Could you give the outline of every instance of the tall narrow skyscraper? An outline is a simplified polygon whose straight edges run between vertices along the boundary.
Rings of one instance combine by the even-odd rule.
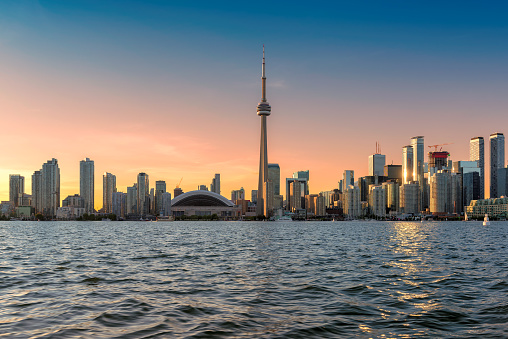
[[[9,201],[13,203],[16,208],[19,204],[19,199],[23,196],[24,192],[24,176],[22,176],[18,174],[10,174],[9,177]]]
[[[84,202],[85,213],[94,213],[94,162],[88,158],[80,161],[80,195]]]
[[[413,182],[413,149],[411,145],[407,145],[403,147],[403,151],[402,156],[403,157],[402,164],[403,184],[409,184],[412,180]]]
[[[137,182],[137,192],[138,196],[137,198],[138,214],[145,217],[149,212],[149,191],[150,193],[149,184],[149,176],[145,173],[138,173]]]
[[[425,150],[424,152],[424,136],[417,136],[412,138],[411,139],[411,144],[413,148],[413,180],[418,181],[419,185],[420,193],[419,208],[421,212],[426,204],[424,197],[425,197],[424,193],[426,192],[424,176]]]
[[[113,194],[117,192],[116,183],[116,176],[110,173],[105,172],[103,175],[103,209],[104,213],[113,213]]]
[[[504,168],[505,160],[505,139],[503,133],[494,133],[490,135],[490,198],[498,198],[497,185],[498,185],[497,181],[498,175],[498,169]]]
[[[484,137],[475,137],[470,140],[470,161],[475,161],[478,163],[478,167],[480,171],[480,199],[485,199],[484,189],[485,191],[485,174],[484,169],[485,171],[484,150]]]
[[[266,96],[266,87],[265,64],[265,56],[264,45],[263,47],[262,72],[262,97],[260,102],[257,107],[257,113],[261,118],[261,129],[260,152],[259,174],[257,198],[256,211],[256,215],[265,215],[264,206],[264,187],[265,183],[268,179],[268,170],[267,147],[267,126],[266,119],[271,113],[271,107],[267,101]]]
[[[54,159],[50,160],[43,164],[41,172],[42,176],[42,187],[41,191],[42,209],[44,215],[51,217],[56,217],[56,213],[59,206],[60,208],[60,172],[57,159],[53,158]]]

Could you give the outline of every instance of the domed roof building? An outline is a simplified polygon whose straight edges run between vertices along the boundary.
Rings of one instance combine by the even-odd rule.
[[[216,214],[219,218],[224,219],[240,217],[241,215],[241,208],[223,196],[214,192],[202,190],[198,190],[192,191],[180,195],[171,200],[171,208],[173,216],[177,217],[180,216],[190,216],[194,215],[201,216],[206,216]]]

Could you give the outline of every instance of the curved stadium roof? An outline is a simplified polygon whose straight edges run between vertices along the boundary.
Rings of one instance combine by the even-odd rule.
[[[219,194],[213,192],[202,190],[195,190],[182,194],[175,198],[171,200],[171,206],[207,206],[230,207],[236,206],[229,200]]]

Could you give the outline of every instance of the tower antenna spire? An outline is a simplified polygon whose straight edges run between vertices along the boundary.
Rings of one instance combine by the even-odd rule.
[[[261,100],[262,102],[266,102],[266,85],[265,66],[265,47],[263,43],[263,49],[262,68],[262,96]]]

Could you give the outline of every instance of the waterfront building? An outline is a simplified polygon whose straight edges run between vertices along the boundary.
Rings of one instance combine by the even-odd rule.
[[[131,187],[127,187],[126,208],[126,214],[136,215],[138,210],[137,203],[138,198],[137,187],[137,183],[133,183],[135,184]]]
[[[265,64],[265,56],[264,45],[263,48],[262,71],[262,97],[260,102],[257,107],[257,113],[261,118],[261,130],[260,153],[259,173],[256,212],[257,215],[266,215],[264,209],[265,204],[263,199],[266,195],[263,190],[264,184],[268,179],[268,168],[267,145],[267,118],[271,113],[271,107],[267,101],[266,96],[266,87]]]
[[[407,184],[412,181],[413,181],[413,148],[411,145],[407,145],[403,147],[402,152],[403,161],[402,161],[403,183],[403,184]]]
[[[291,212],[295,212],[301,209],[302,209],[302,187],[300,183],[303,182],[299,180],[304,180],[306,183],[305,179],[295,179],[290,182],[287,197],[287,204],[289,208],[288,208]]]
[[[163,201],[162,196],[166,191],[166,182],[162,180],[158,180],[155,184],[155,203],[154,214],[158,216],[159,214],[160,216],[162,212],[163,214]]]
[[[360,197],[361,201],[366,202],[370,201],[369,200],[369,186],[372,185],[380,185],[387,180],[387,178],[383,176],[379,176],[375,175],[376,176],[368,176],[362,177],[358,179],[358,186],[360,190]]]
[[[484,149],[484,137],[474,137],[476,138],[471,138],[470,143],[470,161],[476,161],[478,165],[480,172],[480,199],[485,199],[485,192],[484,194],[485,187],[485,172]]]
[[[33,175],[32,176],[32,207],[34,207],[35,213],[42,213],[42,175],[41,171],[35,171]]]
[[[497,192],[499,197],[506,197],[508,192],[508,168],[506,167],[504,168],[500,168],[496,171],[498,171],[497,176]]]
[[[171,201],[171,211],[174,217],[185,216],[191,216],[195,215],[200,216],[211,216],[215,214],[221,219],[227,219],[241,217],[241,207],[235,206],[234,203],[222,196],[214,192],[208,191],[197,190],[182,194]]]
[[[61,206],[63,207],[58,207],[56,213],[56,218],[60,220],[74,220],[82,216],[86,213],[85,208],[81,207],[69,206]]]
[[[275,163],[269,163],[267,167],[268,169],[268,180],[272,180],[274,187],[274,195],[280,195],[280,169],[279,164]]]
[[[298,179],[304,179],[306,180],[306,184],[304,188],[302,184],[302,194],[307,195],[309,194],[309,181],[310,179],[309,170],[304,170],[306,171],[298,171],[293,173],[293,178]]]
[[[384,176],[384,169],[386,161],[385,159],[386,159],[385,155],[379,154],[374,154],[369,156],[369,176],[373,176],[375,175],[380,176]]]
[[[122,192],[113,192],[112,195],[112,207],[111,213],[116,215],[118,219],[119,218],[125,218],[125,217],[127,213],[127,194],[126,194]]]
[[[75,195],[70,195],[65,198],[62,202],[62,207],[75,207],[84,208],[85,204],[85,202],[83,198],[79,195],[77,194],[73,194]],[[86,208],[84,213],[89,213],[87,212],[86,212]]]
[[[501,218],[505,219],[508,218],[508,198],[493,198],[487,199],[471,200],[470,204],[466,208],[466,212],[469,218],[479,218],[483,219],[486,213],[490,218]]]
[[[384,175],[387,179],[388,180],[397,180],[399,184],[403,184],[403,172],[402,165],[396,165],[390,164],[392,165],[385,165],[384,168]]]
[[[315,201],[316,208],[315,215],[320,216],[325,216],[326,214],[326,208],[325,199],[322,193],[319,193],[318,197],[316,199],[316,203]]]
[[[286,210],[291,211],[294,209],[293,206],[299,206],[298,209],[301,209],[304,204],[304,198],[305,194],[304,193],[307,189],[308,182],[307,178],[286,178]],[[300,198],[299,203],[296,199],[296,197],[292,192],[296,192],[295,187],[291,192],[291,185],[299,185],[300,187],[298,191],[300,194]]]
[[[112,201],[113,193],[117,192],[116,183],[116,176],[110,173],[106,172],[103,175],[103,212],[106,213],[112,213]]]
[[[505,167],[505,139],[503,133],[494,133],[490,135],[490,197],[495,198],[499,197],[497,190],[497,186],[498,184],[497,179],[498,169]]]
[[[149,205],[150,201],[149,194],[150,191],[149,186],[149,178],[148,174],[142,172],[138,174],[137,181],[137,198],[138,214],[142,216],[149,214]]]
[[[401,213],[410,214],[415,214],[413,215],[419,214],[420,210],[419,209],[419,201],[420,197],[419,190],[419,186],[418,182],[412,181],[412,182],[399,186],[399,204],[400,202],[399,210]]]
[[[84,158],[86,159],[80,161],[80,195],[84,202],[84,208],[86,213],[92,213],[95,211],[94,206],[94,162],[88,158]]]
[[[56,217],[56,213],[59,206],[60,208],[60,171],[57,159],[53,158],[42,165],[41,176],[42,189],[41,191],[42,205],[41,203],[42,211],[43,215],[50,217]]]
[[[413,148],[413,180],[418,181],[420,189],[419,210],[421,211],[428,204],[425,199],[426,195],[426,186],[424,178],[424,165],[425,161],[424,156],[424,136],[417,136],[412,138],[411,139],[411,144]]]
[[[220,185],[220,174],[216,173],[214,177],[210,186],[210,191],[214,192],[220,195],[221,190]]]
[[[9,201],[13,203],[15,207],[19,207],[19,203],[20,197],[22,197],[24,193],[25,180],[24,176],[22,176],[18,174],[10,174],[9,177]]]
[[[5,216],[9,216],[15,212],[15,207],[13,202],[9,201],[1,201],[0,204],[0,215]]]
[[[274,203],[274,186],[272,181],[270,180],[265,181],[265,182],[263,187],[265,195],[264,200],[264,204],[265,204],[264,208],[265,216],[269,217],[273,215]]]
[[[344,170],[343,174],[342,183],[342,187],[346,190],[348,189],[350,185],[353,185],[354,187],[354,170]]]
[[[353,185],[349,185],[345,190],[343,197],[343,214],[349,219],[359,218],[362,214],[362,205],[360,199],[360,192],[359,188]]]
[[[245,200],[245,191],[243,187],[241,189],[237,190],[232,190],[231,193],[231,201],[236,204],[238,200]]]
[[[165,216],[170,216],[171,214],[171,193],[168,192],[164,192],[162,195],[162,215]]]
[[[385,195],[386,206],[390,211],[391,212],[398,212],[400,203],[399,200],[399,183],[396,178],[391,180],[382,183],[382,188],[384,189]]]
[[[386,213],[386,205],[385,192],[381,185],[369,185],[369,202],[370,212],[377,217],[385,217]]]
[[[318,194],[310,194],[305,196],[305,209],[306,209],[308,213],[316,214],[316,200],[318,196]]]
[[[440,170],[431,175],[429,179],[430,193],[429,209],[431,213],[459,213],[462,211],[461,176],[459,173],[453,173],[447,170]]]
[[[453,173],[457,173],[461,175],[461,183],[462,201],[459,206],[462,208],[465,206],[469,205],[471,200],[476,200],[480,199],[481,193],[481,184],[480,177],[481,169],[479,168],[478,161],[458,161],[454,162],[453,161],[452,170]]]

